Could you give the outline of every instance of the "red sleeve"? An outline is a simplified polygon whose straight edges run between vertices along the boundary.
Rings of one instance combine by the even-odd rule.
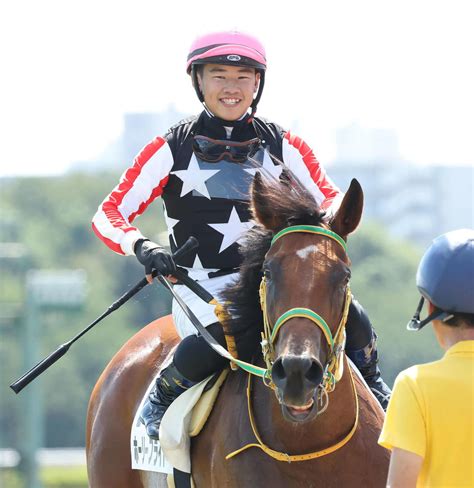
[[[121,177],[120,182],[101,204],[92,222],[93,230],[106,245],[116,252],[122,254],[133,254],[133,245],[138,239],[143,237],[139,230],[131,224],[136,217],[144,212],[150,203],[162,194],[163,190],[167,183],[173,163],[172,153],[164,138],[157,137],[141,151],[135,159],[133,164]]]
[[[283,153],[284,161],[288,166],[315,196],[322,209],[326,210],[331,206],[342,199],[343,194],[334,182],[330,179],[321,163],[317,159],[314,153],[307,143],[299,137],[288,132],[284,135]]]

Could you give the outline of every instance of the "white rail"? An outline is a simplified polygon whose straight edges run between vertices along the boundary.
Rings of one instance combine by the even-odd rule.
[[[37,461],[40,466],[81,466],[86,464],[85,448],[44,448],[37,451]],[[20,453],[13,449],[0,449],[0,468],[16,467],[20,461]]]

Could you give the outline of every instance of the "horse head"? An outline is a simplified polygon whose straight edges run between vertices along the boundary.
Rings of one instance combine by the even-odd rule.
[[[315,200],[292,176],[280,183],[268,182],[257,174],[252,187],[252,211],[258,223],[274,235],[262,266],[263,276],[260,292],[265,328],[262,346],[271,384],[281,405],[283,416],[291,422],[303,422],[313,419],[323,407],[325,394],[335,386],[335,369],[341,361],[345,338],[344,326],[351,297],[349,288],[350,272],[350,263],[345,244],[348,235],[355,230],[360,221],[363,207],[363,192],[357,180],[353,180],[335,216],[329,219],[318,207]]]

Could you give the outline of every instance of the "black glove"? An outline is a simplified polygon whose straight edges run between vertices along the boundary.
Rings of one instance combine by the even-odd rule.
[[[150,275],[154,269],[155,270],[164,276],[172,275],[176,270],[176,265],[171,255],[161,246],[147,239],[140,239],[135,243],[134,250],[138,261],[145,266],[145,274]]]

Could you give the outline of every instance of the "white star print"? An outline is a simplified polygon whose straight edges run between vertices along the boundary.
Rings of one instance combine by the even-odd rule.
[[[217,269],[204,269],[204,267],[199,258],[198,254],[197,253],[191,269],[190,275],[193,279],[197,280],[201,280],[208,279],[208,273],[213,271],[217,271]]]
[[[176,242],[173,229],[175,225],[179,222],[179,220],[171,218],[168,216],[166,207],[167,206],[163,205],[163,212],[167,227],[168,231],[168,234],[173,237],[174,241]]]
[[[263,160],[262,168],[263,172],[263,176],[268,176],[272,177],[273,176],[277,180],[280,176],[283,170],[283,166],[274,164],[267,152],[265,152]]]
[[[186,267],[189,277],[195,280],[205,280],[209,278],[209,273],[219,271],[215,268],[204,268],[204,267],[199,258],[198,252],[196,254],[195,259],[191,268]]]
[[[205,182],[221,170],[204,170],[200,169],[199,165],[194,154],[193,154],[190,160],[189,167],[185,170],[181,170],[170,172],[174,174],[183,181],[183,184],[180,197],[182,197],[194,190],[209,199],[211,199],[205,183]]]
[[[275,165],[271,159],[265,151],[263,161],[261,167],[251,168],[245,168],[244,170],[250,174],[254,177],[256,172],[260,171],[263,177],[268,178],[268,177],[278,179],[280,176],[283,169],[282,165]]]
[[[223,239],[220,247],[219,252],[220,253],[229,247],[236,242],[242,237],[245,232],[255,225],[251,222],[241,222],[235,207],[233,207],[228,222],[219,224],[207,224],[211,227],[223,235]]]
[[[199,258],[199,256],[197,252],[196,255],[194,262],[192,266],[192,268],[198,269],[202,269],[203,267],[203,266]]]
[[[262,168],[244,168],[244,171],[248,172],[253,178],[258,170],[259,171]]]

